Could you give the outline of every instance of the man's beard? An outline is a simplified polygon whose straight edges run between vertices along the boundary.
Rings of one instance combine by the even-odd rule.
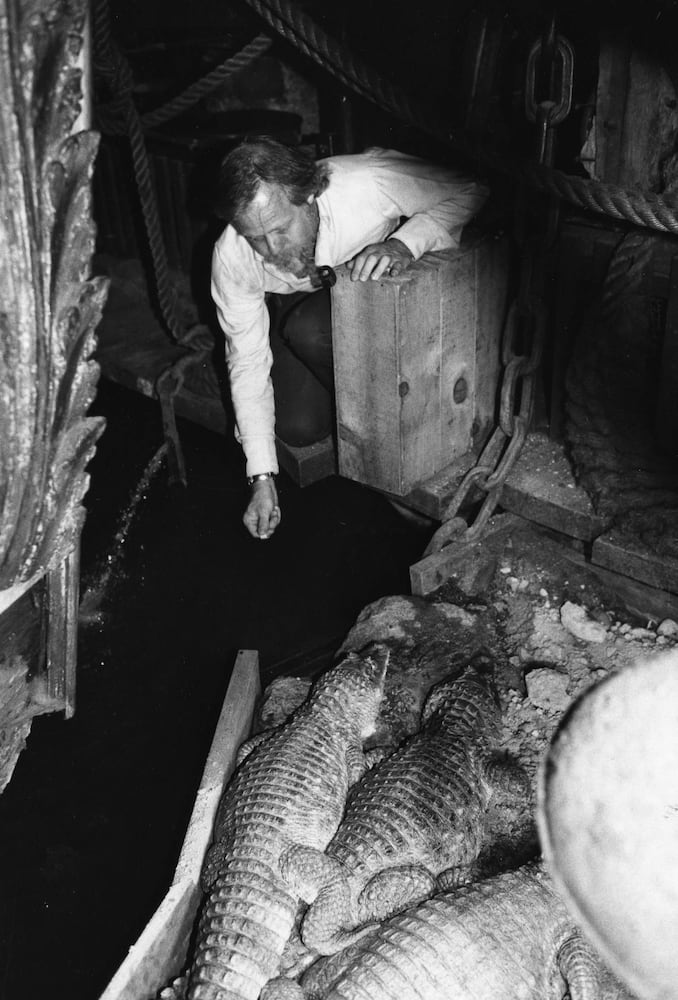
[[[298,278],[310,277],[314,275],[316,271],[315,256],[315,240],[313,243],[301,248],[287,251],[269,258],[270,262],[280,270],[290,272]]]

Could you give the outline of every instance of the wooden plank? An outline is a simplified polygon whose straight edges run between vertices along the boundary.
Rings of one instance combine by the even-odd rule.
[[[656,588],[678,594],[678,560],[657,553],[647,548],[640,539],[623,536],[618,532],[612,531],[595,540],[592,549],[591,562],[608,570],[620,573]]]
[[[276,443],[276,450],[280,466],[298,486],[304,487],[337,473],[337,467],[336,448],[332,437],[328,436],[319,442],[303,447],[293,447],[277,438]]]
[[[577,485],[561,444],[550,440],[544,433],[533,433],[528,436],[518,460],[508,475],[500,497],[500,505],[505,509],[536,523],[584,541],[590,541],[604,530],[605,525],[595,514],[590,499],[584,490]]]
[[[187,960],[189,942],[201,896],[199,877],[204,855],[211,839],[214,820],[221,796],[234,768],[237,749],[250,733],[254,709],[260,688],[257,651],[242,650],[237,655],[220,716],[204,770],[172,883],[165,897],[101,996],[100,1000],[150,1000],[174,977],[180,973]]]
[[[477,457],[475,451],[469,451],[456,460],[448,465],[439,473],[416,486],[414,490],[402,497],[397,498],[400,502],[436,520],[442,520],[446,505],[453,496],[463,477],[475,462]]]
[[[583,554],[563,546],[561,555],[569,561],[579,565],[584,565],[607,587],[613,591],[627,610],[633,614],[658,622],[668,618],[678,621],[678,596],[633,579],[622,573],[609,570],[587,560]]]
[[[439,552],[425,557],[410,567],[410,582],[412,595],[425,596],[435,591],[446,582],[465,575],[467,566],[482,564],[486,556],[486,542],[492,535],[509,530],[518,519],[512,514],[499,514],[489,519],[482,537],[470,542],[452,542]]]
[[[621,184],[625,135],[625,117],[629,78],[629,63],[631,55],[631,44],[626,32],[603,31],[601,38],[595,120],[596,142],[595,177],[608,183]]]
[[[255,703],[260,693],[259,664],[258,653],[254,650],[240,650],[236,657],[227,691],[205,766],[188,828],[175,873],[175,881],[188,877],[198,882],[203,856],[211,839],[214,816],[224,788],[232,773],[238,748],[250,734]]]
[[[47,572],[47,601],[46,656],[48,697],[63,706],[66,718],[71,718],[75,710],[75,691],[77,652],[77,637],[79,590],[79,545],[54,569]]]
[[[424,261],[415,280],[405,281],[393,278],[396,310],[394,335],[397,342],[397,371],[392,374],[392,384],[375,382],[377,389],[382,391],[383,405],[392,408],[394,415],[399,414],[396,438],[385,440],[386,452],[392,454],[397,469],[394,492],[400,495],[440,466],[441,428],[446,400],[441,358],[446,332],[442,321],[446,299],[442,294],[441,269],[427,266]]]
[[[476,354],[476,339],[478,327],[478,301],[476,253],[468,253],[457,261],[454,269],[446,269],[440,273],[438,293],[440,305],[439,323],[440,327],[440,362],[441,374],[439,391],[441,395],[440,419],[436,428],[438,440],[435,465],[422,470],[419,480],[426,479],[449,462],[454,462],[472,449],[478,370]],[[415,479],[410,486],[418,485]]]
[[[398,343],[394,333],[397,311],[398,279],[383,278],[366,286],[361,283],[351,283],[347,268],[337,268],[337,282],[332,291],[333,354],[336,393],[338,462],[340,474],[367,485],[377,485],[396,494],[400,491],[399,472],[399,405],[393,402],[399,399],[398,358]],[[368,435],[363,432],[366,426],[371,429]],[[353,298],[359,294],[359,305]]]

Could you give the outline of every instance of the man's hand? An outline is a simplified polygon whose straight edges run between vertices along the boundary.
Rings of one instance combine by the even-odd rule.
[[[413,261],[413,255],[403,242],[394,237],[383,242],[369,245],[364,249],[348,264],[351,274],[351,281],[358,281],[377,280],[385,273],[395,276],[403,272]]]
[[[250,533],[253,537],[263,540],[270,538],[280,522],[281,516],[274,479],[257,480],[253,485],[250,501],[243,517],[243,522]]]

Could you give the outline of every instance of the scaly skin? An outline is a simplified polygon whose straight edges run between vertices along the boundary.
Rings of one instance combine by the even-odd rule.
[[[314,686],[306,703],[282,726],[250,744],[221,801],[215,825],[214,842],[207,855],[203,873],[203,886],[208,893],[199,922],[195,954],[189,977],[188,1000],[257,1000],[264,984],[279,971],[280,957],[294,923],[304,877],[300,863],[324,850],[340,822],[349,785],[359,778],[364,766],[361,742],[373,732],[382,696],[388,655],[382,646],[352,655],[324,675]]]
[[[599,1000],[599,961],[594,952],[582,938],[542,866],[533,863],[515,871],[440,894],[392,918],[377,931],[330,959],[321,959],[307,971],[301,982],[305,1000],[465,1000],[560,1000],[568,993],[571,1000]]]
[[[476,656],[458,679],[436,685],[426,702],[421,730],[364,777],[352,792],[340,827],[324,857],[306,865],[310,880],[306,894],[310,898],[317,894],[300,927],[303,943],[312,953],[330,955],[352,943],[382,920],[441,889],[469,879],[482,844],[485,811],[498,777],[508,771],[515,781],[515,765],[503,766],[494,753],[501,731],[501,720],[492,675],[492,662],[485,656]],[[522,773],[518,788],[523,796],[526,791],[526,777]]]

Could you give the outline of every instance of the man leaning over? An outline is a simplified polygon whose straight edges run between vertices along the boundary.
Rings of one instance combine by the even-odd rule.
[[[278,470],[274,434],[293,445],[311,444],[331,430],[333,393],[329,290],[323,287],[321,268],[348,264],[352,281],[377,280],[384,274],[398,275],[426,252],[458,247],[462,229],[485,201],[488,190],[477,181],[461,173],[392,150],[370,149],[363,153],[312,160],[303,151],[263,138],[244,142],[226,155],[220,171],[216,211],[228,223],[213,249],[212,294],[226,342],[226,358],[236,422],[236,435],[244,450],[251,495],[243,520],[254,538],[269,539],[282,518],[274,478]]]

